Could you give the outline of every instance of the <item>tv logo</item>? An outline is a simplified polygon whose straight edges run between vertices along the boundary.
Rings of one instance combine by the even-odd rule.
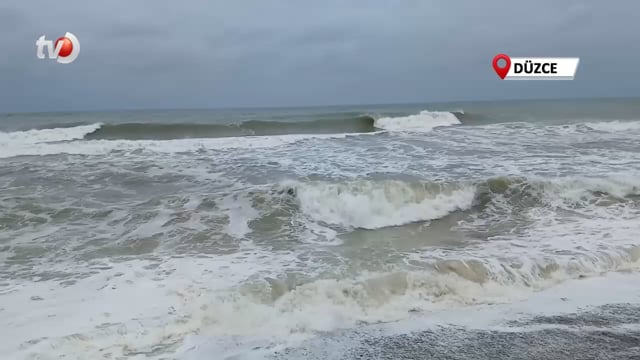
[[[47,54],[49,59],[56,59],[58,63],[67,64],[71,63],[78,57],[80,50],[80,44],[78,38],[73,34],[67,31],[64,36],[57,39],[54,44],[52,40],[46,40],[44,34],[36,41],[37,53],[37,57],[44,60],[45,56],[44,48],[47,47]]]

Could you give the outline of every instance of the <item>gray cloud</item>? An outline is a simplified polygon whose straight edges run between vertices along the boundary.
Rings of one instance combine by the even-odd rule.
[[[118,41],[127,40],[129,39],[133,41],[147,41],[150,39],[163,39],[170,35],[170,29],[144,24],[134,23],[126,23],[118,26],[111,26],[103,31],[100,35],[103,38]]]
[[[321,2],[287,0],[249,1],[192,1],[187,4],[167,0],[90,2],[78,0],[66,0],[62,2],[6,0],[0,9],[0,28],[6,35],[3,39],[4,50],[0,57],[0,111],[80,110],[89,109],[310,105],[349,103],[420,102],[520,98],[640,95],[640,74],[633,69],[640,59],[640,51],[635,44],[640,29],[636,17],[640,4],[632,0],[617,1],[615,7],[602,1],[544,0],[525,2],[498,0],[481,3],[469,0],[445,1],[409,0],[391,2],[387,1],[329,0]],[[490,68],[491,58],[500,51],[516,56],[580,56],[582,60],[576,80],[569,82],[500,82]],[[67,31],[75,32],[82,44],[82,51],[76,63],[63,65],[35,58],[35,40],[41,34],[54,39]]]
[[[6,33],[10,33],[15,29],[24,24],[28,19],[19,11],[15,9],[11,8],[0,7],[0,30]]]

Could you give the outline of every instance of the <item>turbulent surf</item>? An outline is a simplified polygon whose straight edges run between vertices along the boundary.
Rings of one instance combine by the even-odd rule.
[[[593,304],[637,300],[637,274],[640,263],[640,118],[640,105],[629,99],[584,102],[485,103],[291,109],[42,114],[10,114],[0,118],[0,322],[9,329],[0,343],[0,358],[133,358],[229,359],[306,357],[305,348],[317,346],[317,353],[333,359],[352,343],[389,330],[404,334],[450,324],[507,327],[533,309],[539,312],[572,311]]]

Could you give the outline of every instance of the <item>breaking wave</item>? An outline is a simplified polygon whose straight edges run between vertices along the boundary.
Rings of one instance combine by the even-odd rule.
[[[632,131],[636,130],[640,130],[640,121],[619,121],[615,121],[605,122],[598,122],[586,123],[585,125],[590,128],[597,131],[609,132]]]
[[[141,140],[163,140],[187,138],[206,138],[277,135],[298,134],[324,134],[347,133],[362,133],[373,132],[377,130],[374,126],[374,118],[366,115],[339,119],[293,122],[271,121],[261,121],[255,120],[234,124],[176,123],[136,123],[108,124],[87,135],[85,139],[104,139],[113,140],[118,139]]]
[[[301,211],[315,220],[338,226],[373,229],[441,218],[455,211],[469,209],[473,202],[475,191],[474,186],[419,183],[411,183],[399,181],[386,181],[378,182],[362,180],[335,184],[329,183],[313,183],[296,185],[294,193],[299,203]]]
[[[345,134],[368,133],[384,130],[393,131],[414,131],[427,132],[436,127],[461,124],[454,113],[424,111],[415,115],[392,117],[384,117],[378,118],[372,115],[362,115],[342,118],[295,122],[273,121],[262,121],[254,120],[231,124],[181,123],[136,123],[106,124],[87,134],[84,138],[88,140],[97,139],[114,140],[118,139],[139,140],[162,140],[192,138],[205,138],[282,135],[295,134]]]
[[[529,209],[536,206],[584,206],[596,204],[608,204],[625,201],[640,195],[640,182],[636,179],[592,179],[586,178],[566,179],[531,179],[512,177],[500,177],[479,181],[457,182],[410,182],[394,180],[357,180],[338,183],[320,182],[300,182],[284,184],[277,189],[278,193],[294,199],[298,210],[315,221],[344,228],[374,229],[439,219],[457,211],[476,210],[482,212],[488,207],[505,209],[509,212]]]
[[[305,134],[346,134],[369,133],[383,130],[398,131],[429,131],[436,127],[452,125],[460,123],[455,114],[448,112],[435,112],[423,111],[416,115],[393,117],[380,117],[370,115],[348,116],[338,119],[327,119],[295,122],[281,121],[254,120],[231,124],[199,123],[118,123],[71,124],[75,126],[54,125],[57,127],[10,132],[0,132],[0,144],[19,143],[41,143],[80,140],[161,140],[208,138]]]
[[[534,263],[524,267],[507,262],[491,264],[476,260],[439,261],[422,270],[369,273],[356,277],[299,279],[287,272],[276,278],[256,279],[228,289],[215,292],[203,287],[201,281],[197,286],[184,281],[194,276],[194,270],[202,269],[198,278],[207,284],[224,282],[209,273],[220,273],[233,278],[239,268],[226,266],[211,270],[213,264],[191,260],[188,267],[176,257],[167,261],[174,271],[167,271],[166,286],[156,286],[158,272],[150,273],[145,267],[135,272],[136,282],[121,264],[108,272],[111,291],[59,306],[73,314],[77,308],[84,309],[91,305],[99,308],[105,297],[118,305],[110,308],[122,322],[113,321],[97,326],[87,326],[82,332],[45,337],[28,347],[30,351],[50,355],[74,353],[89,353],[99,358],[105,348],[120,357],[173,349],[182,344],[178,352],[190,354],[198,337],[188,337],[197,334],[215,346],[204,346],[197,351],[208,357],[215,351],[237,357],[239,350],[235,347],[216,347],[220,339],[231,337],[238,348],[258,349],[288,338],[294,344],[318,332],[327,332],[370,324],[379,324],[413,318],[422,324],[443,325],[451,320],[436,317],[439,310],[464,311],[463,305],[491,304],[496,305],[526,299],[532,292],[548,289],[561,282],[598,275],[599,271],[638,270],[638,248],[631,248],[607,255],[601,252],[599,262],[581,262],[579,258],[562,265],[554,263]],[[75,288],[96,292],[102,278],[97,275],[80,281]],[[127,299],[131,298],[131,292],[156,305],[130,309]],[[68,294],[70,287],[50,287],[47,299],[59,294]],[[596,290],[606,284],[606,279],[587,286]],[[166,292],[179,295],[179,301],[166,300]],[[551,290],[564,302],[567,291]],[[555,306],[545,296],[543,306]],[[124,316],[135,311],[135,318],[130,320]],[[48,326],[60,326],[55,321],[48,321]],[[124,342],[122,338],[132,338],[136,341]],[[140,293],[140,285],[149,290]],[[471,313],[492,308],[480,308]]]
[[[250,121],[234,124],[176,123],[110,123],[51,125],[57,127],[8,132],[0,132],[0,158],[23,156],[63,154],[100,155],[115,151],[147,150],[162,153],[189,152],[205,149],[222,149],[274,147],[307,139],[329,139],[385,132],[416,133],[426,133],[438,128],[470,123],[470,115],[474,124],[483,125],[475,120],[475,116],[460,110],[450,112],[424,111],[414,115],[389,117],[380,117],[376,115],[349,116],[342,119],[330,119],[296,122],[274,121]],[[610,121],[547,126],[541,129],[533,124],[526,131],[543,136],[549,132],[574,133],[595,132],[614,133],[640,130],[640,121]],[[513,123],[488,125],[493,130],[522,132],[522,128]]]
[[[378,128],[393,131],[429,132],[430,131],[437,127],[449,126],[461,124],[460,120],[456,116],[453,112],[437,112],[423,111],[418,114],[398,117],[385,117],[375,120],[374,126]],[[463,114],[462,110],[457,112]]]
[[[102,123],[96,123],[94,124],[84,125],[69,127],[65,127],[45,129],[35,129],[23,131],[7,132],[0,132],[0,145],[8,145],[13,143],[28,144],[32,144],[52,142],[68,141],[84,139],[86,135],[93,133],[102,127]]]

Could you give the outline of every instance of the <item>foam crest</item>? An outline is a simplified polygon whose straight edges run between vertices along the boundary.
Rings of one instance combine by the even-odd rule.
[[[508,208],[510,212],[522,211],[542,206],[554,206],[572,207],[576,205],[587,206],[604,200],[616,202],[625,201],[626,197],[640,194],[640,184],[635,177],[621,175],[614,178],[493,178],[478,182],[467,181],[446,183],[432,182],[410,182],[395,180],[378,181],[368,180],[359,180],[333,183],[329,182],[297,182],[285,184],[288,192],[296,198],[300,211],[314,221],[343,227],[349,229],[355,228],[374,229],[442,218],[453,212],[469,210],[475,205],[480,210],[491,210],[486,208],[489,204]]]
[[[100,123],[96,123],[94,124],[63,128],[43,129],[35,129],[23,131],[9,132],[0,132],[0,146],[4,145],[5,146],[13,144],[35,144],[53,142],[78,140],[79,139],[83,139],[85,135],[89,134],[99,129],[103,125]]]
[[[617,121],[603,122],[598,122],[586,123],[585,125],[594,130],[606,132],[620,132],[629,131],[640,130],[640,121],[623,121],[615,120]]]
[[[461,123],[459,119],[451,112],[433,112],[424,110],[418,114],[398,117],[384,117],[375,120],[374,125],[377,128],[392,131],[429,132],[438,127],[457,125]]]
[[[545,189],[548,197],[560,196],[565,199],[572,201],[590,200],[604,194],[619,198],[623,198],[629,196],[640,195],[640,177],[625,175],[620,175],[607,178],[573,178],[545,181],[541,182],[541,187]]]
[[[409,183],[400,181],[383,181],[379,182],[362,180],[342,183],[331,183],[319,182],[298,184],[294,186],[297,198],[302,212],[316,221],[319,221],[348,228],[358,228],[373,229],[441,218],[452,212],[470,208],[474,198],[475,186],[448,186],[436,184]]]

